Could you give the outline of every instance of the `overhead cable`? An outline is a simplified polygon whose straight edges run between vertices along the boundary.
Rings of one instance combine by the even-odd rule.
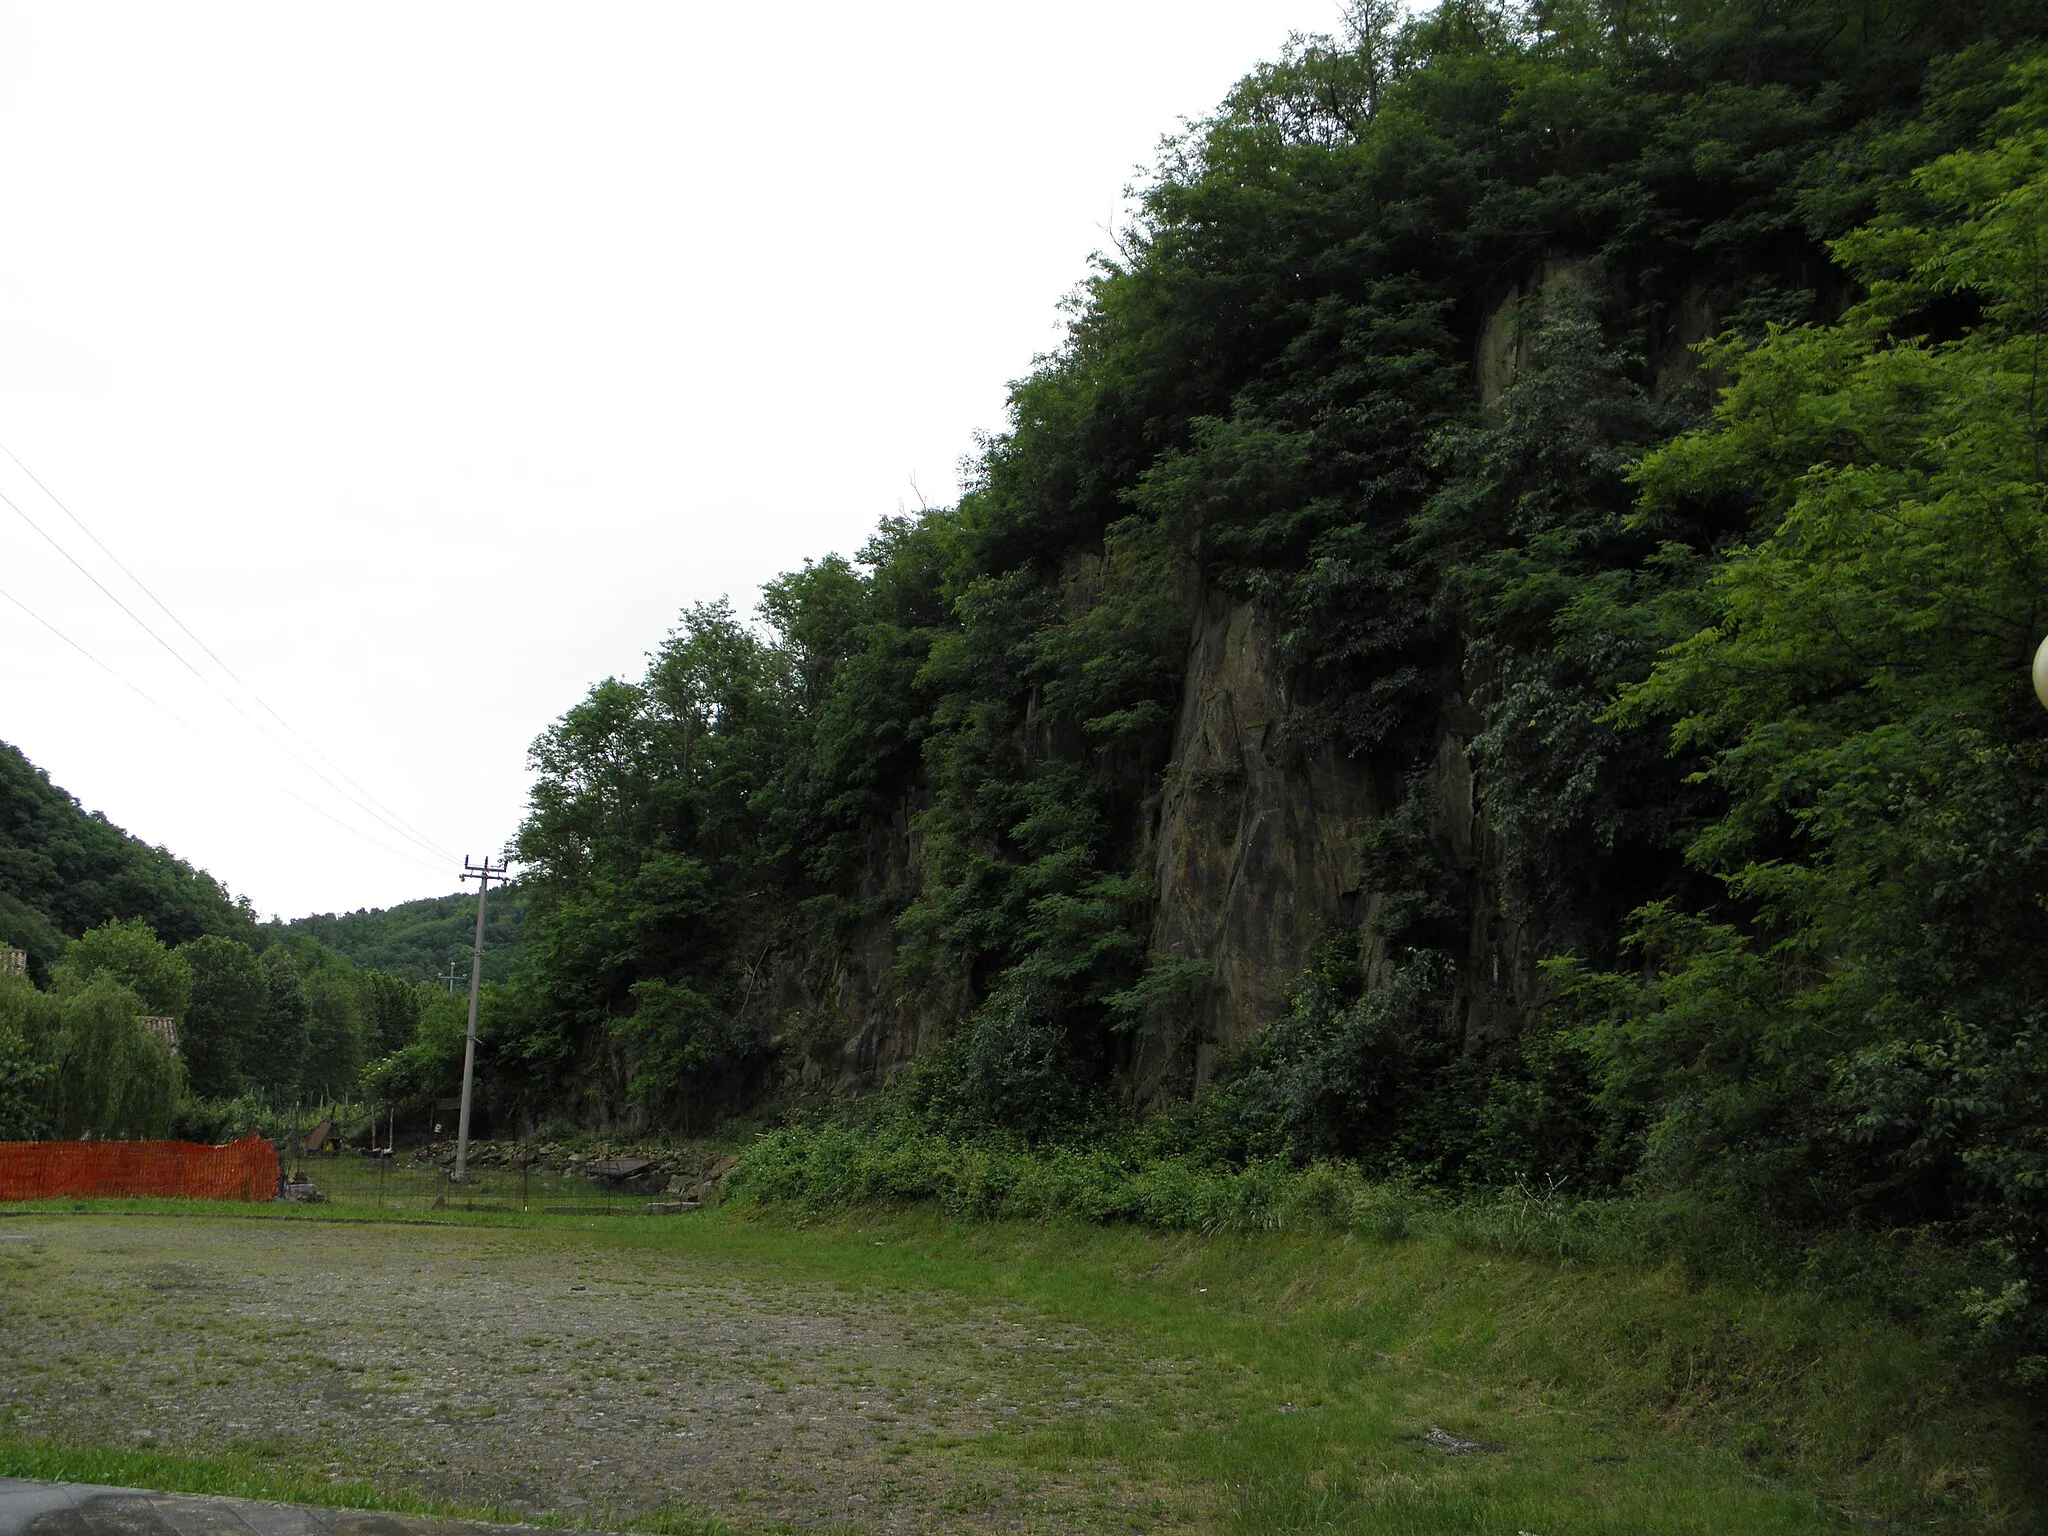
[[[445,875],[447,866],[421,858],[416,854],[389,844],[336,817],[331,813],[280,784],[272,784],[273,788],[310,810],[377,847],[396,856]]]
[[[208,681],[189,660],[153,629],[109,589],[66,549],[10,498],[0,491],[0,499],[32,530],[124,613],[168,654],[202,683]]]
[[[138,686],[85,648],[6,590],[0,588],[0,598],[5,600],[94,665],[128,688],[147,703],[162,711],[187,729],[196,732],[195,728]]]
[[[4,589],[0,589],[0,598],[9,603],[80,655],[202,741],[206,739],[203,732],[84,647],[60,629]],[[403,849],[394,847],[335,816],[281,784],[273,782],[270,787],[376,847],[424,867],[445,872],[446,866],[429,862]]]
[[[330,759],[236,673],[233,669],[101,540],[84,521],[6,444],[0,441],[0,449],[77,528],[102,553],[229,678],[246,691],[265,712],[365,797],[389,814],[405,833],[450,861],[455,857],[416,830]]]
[[[166,640],[127,604],[102,583],[57,540],[9,497],[4,492],[0,492],[0,503],[4,503],[33,531],[54,549],[98,590],[136,625],[197,679],[219,697],[254,729],[263,734],[269,734],[266,728],[244,710],[239,702],[197,668],[186,656]],[[317,767],[301,756],[288,745],[281,742],[277,744],[302,767],[343,798],[388,828],[418,845],[424,851],[452,862],[454,856],[448,853],[423,835],[406,826],[391,815],[384,814],[361,798],[336,783]],[[236,678],[236,682],[252,695],[267,711],[271,708]],[[194,637],[196,643],[212,657],[213,653]],[[289,724],[279,717],[279,723],[291,732]],[[171,615],[173,622],[177,622],[175,615]],[[230,677],[234,677],[233,672],[227,672]],[[228,671],[223,664],[222,671]],[[100,543],[95,537],[94,544]],[[141,583],[137,581],[137,586],[142,587]],[[88,529],[88,537],[92,537]],[[336,773],[342,772],[337,768]],[[130,579],[135,580],[131,574]]]

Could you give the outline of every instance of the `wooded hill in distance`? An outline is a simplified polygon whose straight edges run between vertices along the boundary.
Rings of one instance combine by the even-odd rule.
[[[141,919],[167,942],[177,943],[205,934],[244,934],[255,921],[247,903],[235,901],[221,884],[168,852],[132,837],[96,813],[89,813],[12,746],[0,741],[0,945],[26,949],[33,973],[46,975],[68,941],[110,919]]]
[[[0,943],[28,951],[29,976],[0,975],[0,1139],[55,1135],[224,1137],[296,1102],[327,1103],[381,1089],[387,1103],[423,1099],[450,1073],[450,1052],[459,1052],[466,1002],[435,985],[361,963],[294,926],[256,923],[249,905],[165,850],[150,847],[82,807],[14,748],[0,744]],[[383,940],[402,958],[407,941],[426,944],[435,918],[463,905],[464,948],[474,933],[474,897],[425,902],[380,928],[368,912],[345,932]],[[180,1044],[176,1054],[137,1021],[144,1016],[173,1018]],[[516,942],[517,903],[507,901],[498,920],[499,943]]]
[[[413,981],[443,982],[452,959],[458,987],[467,989],[475,936],[476,894],[473,890],[397,904],[389,908],[302,917],[281,924],[287,932],[303,935],[364,968],[386,972]],[[493,888],[486,907],[484,977],[491,982],[509,981],[522,937],[523,915],[517,885]]]

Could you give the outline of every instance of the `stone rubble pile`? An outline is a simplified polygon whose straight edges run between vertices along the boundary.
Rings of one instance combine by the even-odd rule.
[[[497,1140],[470,1142],[468,1162],[472,1168],[527,1169],[535,1173],[584,1176],[601,1181],[618,1180],[622,1168],[643,1164],[628,1176],[634,1186],[660,1191],[671,1199],[715,1204],[724,1179],[738,1158],[708,1149],[634,1146],[628,1143],[595,1142],[573,1145]],[[409,1155],[414,1162],[452,1166],[457,1152],[452,1139],[427,1142]]]

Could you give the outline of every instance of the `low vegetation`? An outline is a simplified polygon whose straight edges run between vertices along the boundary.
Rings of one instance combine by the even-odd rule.
[[[28,1213],[4,1225],[5,1320],[18,1368],[0,1388],[0,1475],[74,1473],[184,1486],[417,1507],[430,1500],[548,1520],[675,1532],[912,1526],[961,1530],[1333,1532],[1838,1532],[1881,1519],[1928,1531],[2028,1531],[2041,1511],[2029,1419],[1977,1388],[1950,1353],[1867,1305],[1541,1249],[1505,1211],[1418,1213],[1405,1237],[1373,1236],[1297,1219],[1280,1232],[1162,1232],[1053,1219],[957,1222],[929,1208],[820,1217],[795,1226],[729,1211],[667,1219],[475,1215],[387,1229],[368,1206],[220,1223],[203,1215]],[[235,1434],[221,1425],[275,1395],[274,1422]],[[605,1469],[601,1494],[581,1489],[580,1457]],[[562,1481],[526,1475],[563,1457]]]

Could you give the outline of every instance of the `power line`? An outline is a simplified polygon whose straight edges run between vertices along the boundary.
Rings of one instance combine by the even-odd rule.
[[[4,453],[88,539],[97,548],[225,673],[237,682],[241,681],[198,635],[189,629],[119,557],[16,455],[4,443],[0,443],[0,453]]]
[[[219,657],[219,652],[199,638],[196,632],[170,609],[170,605],[161,598],[113,551],[86,524],[86,520],[77,514],[43,482],[43,478],[25,464],[6,442],[0,442],[0,452],[13,461],[16,469],[35,481],[35,487],[49,499],[49,503],[69,518],[92,543],[92,547],[110,559],[126,578],[135,585],[135,589],[153,602],[169,621],[184,632],[184,636],[205,652],[213,664],[240,688],[258,703],[266,715],[287,729],[308,752],[329,766],[370,801],[395,821],[398,829],[425,848],[452,862],[456,856],[438,844],[384,803],[351,778],[349,772],[305,738],[293,724],[270,707],[270,701],[245,683],[239,675]]]
[[[34,532],[47,543],[175,660],[203,683],[207,680],[190,661],[137,615],[53,537],[10,498],[0,491],[0,499]]]
[[[417,855],[386,843],[344,821],[280,784],[272,784],[273,788],[308,809],[381,849],[425,868],[445,873],[445,866],[421,858]]]
[[[235,684],[243,689],[278,724],[362,795],[391,818],[386,824],[428,850],[452,862],[453,855],[411,826],[327,756],[250,686],[93,532],[87,524],[34,473],[3,441],[0,449],[77,528],[102,553]]]
[[[168,715],[186,729],[197,734],[196,729],[150,695],[4,589],[0,589],[0,596],[98,668],[128,688],[147,703]]]
[[[206,741],[206,734],[159,701],[4,589],[0,589],[0,596],[65,644],[200,740]],[[407,851],[387,844],[307,800],[282,784],[272,781],[270,787],[356,836],[387,852],[429,869],[443,870],[446,866],[429,862]]]
[[[55,550],[145,633],[259,733],[269,734],[266,729],[216,683],[201,672],[180,652],[161,636],[131,608],[101,582],[50,534],[4,493],[0,491],[0,499],[33,531]],[[344,788],[285,744],[279,743],[283,750],[303,768],[340,796],[386,827],[413,842],[426,852],[453,862],[451,857],[430,840],[400,823],[392,817],[383,814]],[[244,684],[240,684],[253,697],[258,697]],[[289,724],[278,717],[287,730],[291,730]]]

